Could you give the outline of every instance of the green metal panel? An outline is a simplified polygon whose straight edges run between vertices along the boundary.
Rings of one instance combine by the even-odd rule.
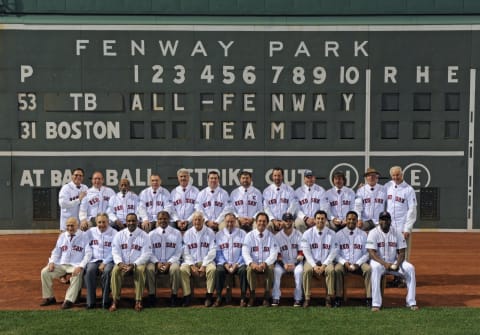
[[[94,1],[88,0],[84,1],[62,0],[11,0],[6,2],[7,6],[4,12],[13,14],[58,13],[88,15],[92,14],[147,15],[256,15],[312,16],[337,15],[343,16],[358,15],[408,15],[427,14],[431,15],[440,14],[479,14],[479,9],[478,1],[470,0],[459,1],[455,0],[391,0],[387,1],[377,0],[285,0],[260,0],[256,1],[246,0],[143,0],[100,0]]]

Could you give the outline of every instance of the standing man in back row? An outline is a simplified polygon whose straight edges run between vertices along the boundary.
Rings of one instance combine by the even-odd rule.
[[[304,172],[304,185],[303,185],[295,190],[295,194],[298,201],[298,214],[295,223],[295,228],[302,233],[306,230],[316,225],[315,222],[314,216],[317,211],[326,208],[324,196],[325,192],[324,188],[315,183],[316,178],[312,170],[306,169]]]
[[[328,227],[336,232],[345,227],[346,225],[346,215],[348,211],[354,210],[355,200],[355,194],[352,189],[351,189],[346,186],[346,177],[344,171],[336,171],[333,173],[332,180],[334,186],[328,190],[325,194],[329,216],[329,222]]]
[[[171,191],[172,212],[171,214],[174,227],[178,229],[183,235],[188,229],[192,227],[192,219],[195,208],[195,202],[199,192],[198,188],[190,183],[190,171],[184,168],[182,168],[177,171],[178,186]]]
[[[142,221],[141,224],[142,229],[148,233],[156,227],[156,221],[158,212],[165,210],[170,213],[171,209],[171,205],[170,192],[161,186],[162,181],[161,180],[160,175],[155,173],[150,176],[150,186],[142,191],[139,196],[139,200],[138,213]]]
[[[403,234],[407,244],[405,255],[405,259],[408,261],[410,257],[411,245],[411,234],[417,215],[417,203],[415,191],[411,186],[404,181],[404,177],[402,169],[400,166],[394,166],[390,168],[390,175],[392,180],[385,184],[385,188],[387,195],[387,212],[389,212],[392,218],[392,225],[397,231]]]
[[[80,204],[83,199],[86,195],[88,190],[88,187],[82,183],[84,178],[84,170],[80,168],[74,168],[71,173],[71,181],[63,186],[60,191],[59,195],[60,217],[60,231],[65,231],[66,227],[65,223],[68,218],[73,217],[79,220],[79,214]]]
[[[380,175],[374,168],[368,168],[364,175],[366,183],[357,190],[355,202],[355,211],[357,212],[359,219],[358,218],[359,227],[365,231],[368,231],[374,228],[378,225],[378,215],[385,210],[386,202],[386,193],[384,187],[377,183]]]
[[[97,171],[92,174],[92,187],[88,190],[87,194],[80,204],[79,216],[80,220],[80,228],[84,231],[88,230],[90,227],[95,226],[95,220],[98,213],[106,213],[111,198],[115,196],[115,192],[109,187],[103,186],[104,178],[102,172]]]
[[[238,220],[239,227],[248,233],[252,230],[256,214],[263,210],[263,199],[260,191],[252,185],[252,173],[248,171],[242,171],[240,174],[240,186],[231,192],[230,199],[233,211]]]
[[[272,181],[274,182],[264,189],[263,194],[264,210],[271,220],[268,226],[269,231],[274,232],[272,231],[279,232],[283,227],[284,223],[282,217],[285,213],[296,214],[297,207],[295,193],[292,187],[284,183],[284,170],[279,167],[275,167],[272,172]]]
[[[195,210],[203,213],[206,225],[215,232],[218,232],[219,226],[224,220],[224,215],[228,212],[230,204],[229,203],[229,195],[220,185],[220,174],[216,171],[210,171],[208,174],[208,186],[201,191],[199,193],[196,200]]]

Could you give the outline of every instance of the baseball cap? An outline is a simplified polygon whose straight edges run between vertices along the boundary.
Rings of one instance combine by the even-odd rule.
[[[381,220],[391,220],[391,216],[389,212],[385,211],[384,211],[380,213],[379,218]]]
[[[289,213],[285,213],[284,215],[283,213],[282,220],[285,221],[290,220],[294,220],[295,218],[293,214]]]
[[[304,176],[307,177],[314,176],[314,174],[312,170],[308,169],[304,170]]]
[[[379,176],[380,176],[380,174],[376,169],[369,167],[364,174],[365,177],[371,174],[375,174]]]

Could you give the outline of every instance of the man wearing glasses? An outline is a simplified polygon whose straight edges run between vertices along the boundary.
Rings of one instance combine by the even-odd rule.
[[[62,187],[59,194],[60,218],[60,229],[62,232],[66,230],[66,220],[71,217],[73,217],[79,220],[79,209],[82,199],[86,196],[88,189],[87,185],[82,184],[84,176],[84,170],[80,168],[76,168],[72,170],[71,181],[67,184]]]

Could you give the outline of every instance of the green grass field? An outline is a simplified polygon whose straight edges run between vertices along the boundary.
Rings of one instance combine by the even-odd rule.
[[[94,310],[44,311],[0,311],[0,334],[170,334],[202,334],[206,335],[227,334],[352,334],[435,334],[480,334],[480,308],[423,308],[415,313],[405,308],[387,308],[377,313],[372,313],[369,309],[361,307],[347,307],[336,309],[326,309],[318,306],[306,309],[289,307],[271,308],[256,308],[172,308],[162,308],[146,309],[138,314],[132,309],[122,309],[114,313],[99,309]]]

